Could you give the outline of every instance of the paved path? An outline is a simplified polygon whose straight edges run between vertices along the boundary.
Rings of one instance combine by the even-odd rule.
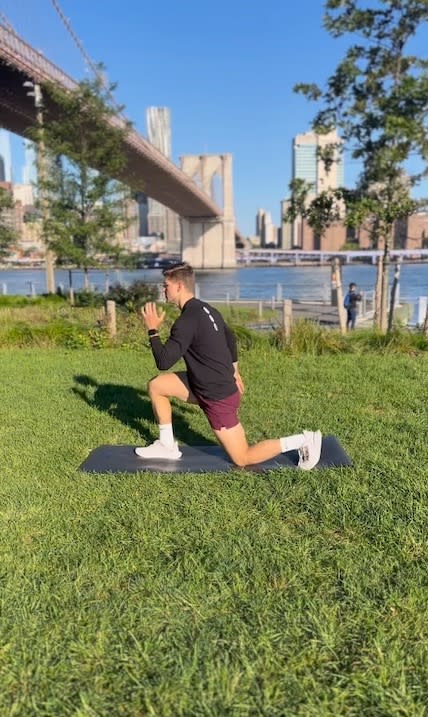
[[[339,326],[338,308],[328,304],[307,303],[293,302],[292,306],[293,314],[293,320],[306,319],[315,321],[322,325]]]
[[[293,321],[305,319],[313,321],[318,323],[322,326],[339,328],[338,308],[326,303],[292,301],[292,311]],[[254,328],[261,327],[270,329],[274,322],[274,317],[270,318],[273,307],[271,302],[263,301],[263,312],[266,318],[261,318],[258,324],[254,323]],[[239,302],[235,301],[230,302],[231,307],[234,305],[240,308],[250,308],[257,309],[259,302],[256,301],[248,302],[241,300]],[[281,326],[282,320],[282,302],[277,302],[275,306],[277,317],[277,324]],[[369,325],[373,319],[371,314],[356,321],[358,325]],[[267,315],[270,311],[270,316]]]

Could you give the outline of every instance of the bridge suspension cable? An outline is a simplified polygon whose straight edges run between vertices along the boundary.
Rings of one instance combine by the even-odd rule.
[[[15,34],[16,34],[16,32],[13,26],[5,14],[1,11],[0,12],[0,22],[6,29]]]
[[[57,0],[50,0],[53,7],[81,54],[87,66],[94,74],[96,78],[101,84],[110,100],[113,106],[120,116],[124,119],[122,111],[113,95],[103,74],[97,65],[93,61],[86,51],[81,41],[74,30],[69,19],[65,15]]]

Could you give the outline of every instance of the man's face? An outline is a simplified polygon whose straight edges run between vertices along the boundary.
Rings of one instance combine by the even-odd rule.
[[[178,299],[181,282],[176,282],[165,276],[163,286],[165,294],[166,301],[169,303],[178,304]]]

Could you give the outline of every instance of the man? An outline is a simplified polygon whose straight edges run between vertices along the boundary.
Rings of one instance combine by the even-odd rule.
[[[170,399],[175,398],[201,406],[218,440],[234,463],[239,467],[260,463],[287,451],[299,450],[299,468],[306,470],[313,468],[320,459],[322,438],[320,432],[305,431],[301,434],[262,441],[252,446],[248,445],[245,433],[238,417],[240,397],[244,390],[243,382],[239,373],[236,340],[217,309],[194,297],[194,272],[189,264],[179,264],[163,271],[166,300],[178,306],[182,313],[172,326],[168,340],[163,344],[159,337],[158,330],[166,316],[163,310],[159,314],[155,303],[149,302],[142,308],[142,318],[147,328],[152,351],[158,370],[169,370],[180,358],[184,359],[188,371],[161,374],[149,381],[148,391],[159,427],[159,439],[149,446],[134,449],[140,458],[156,458],[179,460],[181,453],[174,439]]]
[[[347,330],[354,330],[356,321],[357,313],[357,303],[361,301],[362,297],[362,294],[357,292],[355,283],[349,283],[349,289],[344,300],[344,307],[347,311]]]

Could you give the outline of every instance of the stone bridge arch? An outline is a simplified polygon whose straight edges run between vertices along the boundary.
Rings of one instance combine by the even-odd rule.
[[[236,266],[235,247],[235,220],[233,206],[232,154],[210,154],[208,155],[185,155],[181,157],[181,170],[189,176],[215,201],[214,190],[216,178],[219,178],[222,191],[222,205],[223,215],[216,217],[181,218],[181,229],[182,259],[196,268],[232,268]]]

